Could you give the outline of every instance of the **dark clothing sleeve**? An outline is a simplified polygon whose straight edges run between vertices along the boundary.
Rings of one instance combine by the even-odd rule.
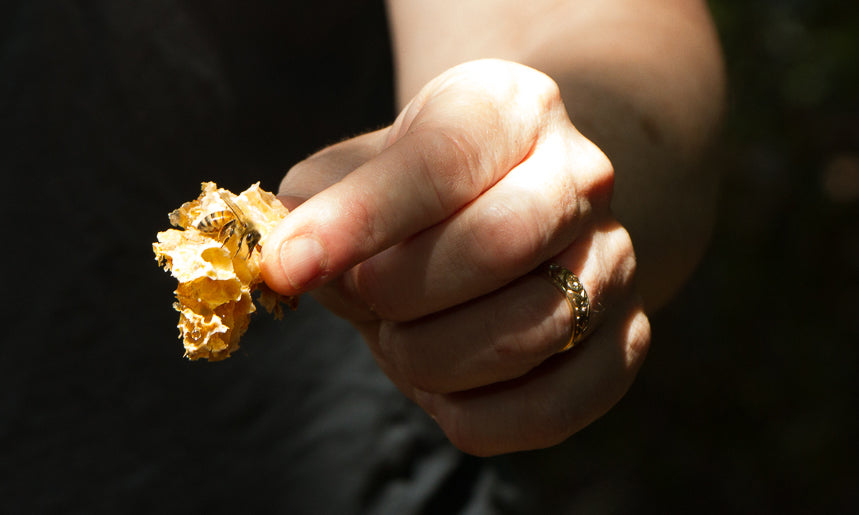
[[[212,180],[237,192],[257,181],[272,191],[291,163],[336,140],[387,124],[393,119],[390,54],[382,2],[228,2],[130,1],[56,2],[31,0],[3,3],[0,60],[0,161],[7,180],[3,220],[26,220],[26,234],[7,239],[4,270],[19,270],[23,249],[27,268],[6,278],[6,291],[25,294],[3,309],[10,320],[3,344],[0,432],[3,464],[10,472],[0,484],[0,512],[85,513],[489,513],[515,511],[523,499],[504,477],[504,460],[480,460],[455,451],[431,420],[388,383],[354,330],[307,298],[281,322],[258,312],[239,352],[223,363],[184,361],[171,307],[174,280],[157,266],[150,248],[157,231],[167,229],[167,213],[198,194],[200,182]]]

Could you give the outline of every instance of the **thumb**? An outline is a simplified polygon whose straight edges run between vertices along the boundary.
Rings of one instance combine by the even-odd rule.
[[[287,295],[300,293],[322,282],[328,275],[328,248],[326,235],[312,237],[317,227],[341,216],[331,210],[330,203],[315,201],[311,206],[302,208],[305,202],[336,184],[371,158],[379,153],[384,144],[388,129],[383,129],[355,137],[327,147],[293,166],[281,181],[277,197],[291,212],[264,240],[261,255],[261,270],[263,278],[270,288]],[[282,256],[286,241],[295,239],[288,256]],[[326,213],[320,213],[322,206],[328,206]],[[312,239],[298,241],[302,235]],[[288,267],[282,266],[281,261],[288,261]],[[314,238],[319,247],[312,245]]]

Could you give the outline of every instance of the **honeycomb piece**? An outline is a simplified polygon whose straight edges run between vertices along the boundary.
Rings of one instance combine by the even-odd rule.
[[[258,182],[237,196],[211,182],[204,182],[199,197],[169,214],[170,223],[178,228],[159,232],[153,248],[157,261],[179,281],[174,307],[180,314],[178,327],[183,341],[186,357],[192,360],[203,359],[216,361],[224,359],[239,348],[239,340],[248,328],[250,316],[255,310],[252,294],[258,290],[258,303],[277,318],[282,316],[281,302],[294,310],[298,297],[282,297],[265,286],[260,276],[259,251],[270,230],[289,212],[274,195],[261,189]]]

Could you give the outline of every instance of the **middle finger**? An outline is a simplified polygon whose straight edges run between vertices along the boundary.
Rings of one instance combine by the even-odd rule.
[[[567,247],[608,209],[613,172],[610,163],[602,152],[570,125],[541,139],[533,153],[504,176],[497,184],[446,221],[375,256],[347,273],[344,281],[337,286],[347,289],[348,297],[363,305],[370,306],[380,319],[402,321],[412,320],[462,303],[501,288]]]
[[[397,383],[433,393],[447,393],[467,390],[524,376],[541,363],[564,348],[570,339],[573,321],[570,307],[566,299],[550,282],[535,274],[528,274],[504,288],[468,303],[435,315],[411,322],[381,322],[378,341],[373,349],[378,359]],[[634,269],[634,256],[628,234],[620,225],[609,220],[591,234],[576,241],[571,247],[551,260],[577,273],[589,295],[592,308],[589,332],[598,331],[606,306],[612,306],[629,290]]]

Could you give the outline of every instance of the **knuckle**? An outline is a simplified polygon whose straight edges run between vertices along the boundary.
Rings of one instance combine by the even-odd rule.
[[[570,160],[578,170],[584,170],[588,172],[576,174],[576,183],[580,199],[589,203],[591,207],[606,213],[609,209],[614,189],[615,179],[615,173],[613,165],[605,153],[592,142],[580,136],[568,138],[568,153]]]
[[[609,248],[609,255],[614,257],[611,275],[613,282],[621,286],[630,285],[635,275],[637,268],[637,260],[635,254],[632,240],[627,230],[618,222],[613,220],[611,223],[611,227],[608,232],[607,244]]]
[[[560,109],[566,114],[563,104],[560,88],[556,81],[547,75],[536,70],[529,69],[531,72],[530,91],[535,92],[535,98],[539,103],[538,108],[543,111],[551,112]]]
[[[550,296],[525,294],[528,299],[536,299],[525,303],[517,303],[501,309],[498,319],[508,321],[503,326],[494,322],[484,331],[490,339],[490,345],[497,361],[502,362],[515,362],[520,373],[526,373],[558,351],[561,345],[566,343],[571,331],[571,313],[565,299],[559,299],[554,295]],[[544,293],[552,285],[542,284],[545,280],[533,277],[529,286],[539,288],[539,292]]]
[[[559,86],[553,79],[544,73],[528,66],[513,62],[496,59],[485,59],[464,65],[481,68],[469,76],[480,77],[479,82],[486,93],[494,97],[504,105],[508,105],[512,96],[520,100],[527,100],[536,99],[543,107],[554,108],[561,104],[561,95]]]
[[[639,301],[634,308],[629,326],[628,337],[628,342],[626,348],[626,367],[634,374],[642,365],[649,349],[651,338],[651,329],[649,320],[644,311]]]
[[[518,378],[526,374],[557,352],[566,341],[559,338],[549,337],[546,331],[538,331],[543,334],[512,335],[492,342],[492,348],[498,362],[505,363],[505,369],[514,371]]]
[[[376,269],[375,261],[371,258],[355,266],[347,272],[344,284],[349,297],[357,304],[365,306],[367,311],[371,313],[377,318],[384,320],[397,321],[402,320],[402,310],[405,306],[390,302],[384,286],[384,279]]]
[[[514,360],[524,368],[524,370],[529,370],[544,360],[553,352],[553,345],[551,345],[549,339],[541,338],[536,338],[529,334],[514,334],[500,338],[495,338],[491,343],[496,358],[501,362]]]
[[[426,184],[433,189],[438,206],[444,213],[460,207],[463,202],[470,200],[477,193],[486,189],[489,175],[482,166],[480,147],[466,131],[450,127],[435,127],[423,126],[412,130],[410,136],[420,143],[411,146],[418,151],[417,157],[420,163],[419,170],[423,173]]]
[[[613,166],[606,155],[596,148],[596,154],[593,159],[594,163],[593,169],[594,175],[591,185],[591,189],[592,195],[600,201],[602,205],[608,207],[613,195],[615,180],[615,175]]]

